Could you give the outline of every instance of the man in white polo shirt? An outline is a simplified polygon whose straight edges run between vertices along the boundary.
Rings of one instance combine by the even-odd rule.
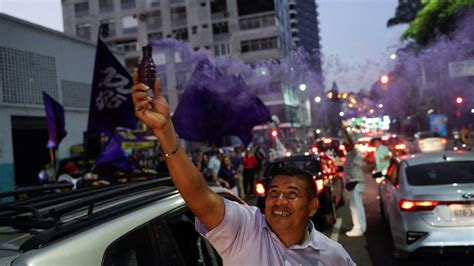
[[[159,81],[155,82],[153,99],[146,93],[150,88],[141,83],[137,83],[137,72],[134,77],[135,84],[132,88],[132,95],[135,108],[135,115],[152,130],[159,140],[162,148],[161,157],[165,158],[172,179],[188,206],[197,218],[196,228],[203,233],[220,254],[225,265],[355,265],[347,253],[340,244],[326,237],[315,229],[309,218],[316,213],[319,203],[317,198],[315,185],[312,176],[303,170],[295,169],[280,169],[269,185],[264,216],[256,207],[237,204],[223,198],[208,187],[204,178],[197,167],[191,161],[182,147],[173,126],[168,105],[160,90]]]

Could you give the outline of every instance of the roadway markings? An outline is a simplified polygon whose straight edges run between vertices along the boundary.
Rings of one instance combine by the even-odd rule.
[[[332,229],[332,232],[330,238],[335,241],[338,241],[340,231],[342,222],[342,218],[337,218],[335,223]]]

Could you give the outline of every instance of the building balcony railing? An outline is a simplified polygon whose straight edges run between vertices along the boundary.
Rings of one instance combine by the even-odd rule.
[[[216,42],[221,42],[228,41],[230,37],[230,34],[228,33],[224,33],[226,34],[217,34],[213,35],[213,41]]]
[[[172,26],[186,26],[187,24],[187,19],[185,18],[181,19],[172,19]]]
[[[150,2],[150,6],[153,7],[159,7],[160,5],[160,0],[152,0],[154,1]]]
[[[129,1],[131,2],[125,2],[121,3],[121,8],[122,10],[135,8],[135,6],[136,6],[134,1]]]
[[[220,20],[225,19],[229,17],[229,12],[225,11],[221,12],[219,12],[213,13],[211,15],[211,20]]]
[[[152,23],[147,23],[147,30],[156,30],[161,29],[162,25],[162,23],[160,22],[156,22]]]
[[[138,28],[137,27],[134,27],[130,28],[124,28],[123,30],[123,34],[125,35],[130,34],[134,34],[138,32]]]
[[[99,12],[102,13],[113,12],[114,10],[114,9],[113,5],[103,5],[105,6],[100,6],[99,8]]]
[[[267,27],[275,26],[276,24],[276,18],[274,14],[267,14],[269,15],[250,16],[243,18],[239,19],[239,24],[240,30],[248,30]]]
[[[126,53],[131,52],[138,51],[138,43],[127,43],[123,44],[118,44],[114,47],[118,50]]]
[[[183,3],[186,1],[184,0],[169,0],[170,2],[170,4],[176,4]]]

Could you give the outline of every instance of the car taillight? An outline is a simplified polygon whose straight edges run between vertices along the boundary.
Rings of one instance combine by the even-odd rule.
[[[318,179],[317,181],[316,179],[316,184],[317,190],[318,192],[322,190],[323,190],[324,186],[324,180],[320,179]]]
[[[323,142],[326,144],[328,144],[332,142],[332,139],[326,138],[322,140],[324,141]]]
[[[438,205],[438,201],[424,201],[404,200],[400,200],[399,202],[399,206],[402,212],[403,211],[407,212],[416,211],[428,211],[432,210]]]
[[[404,144],[399,144],[395,146],[395,149],[400,150],[405,150],[406,149],[406,145]]]
[[[318,148],[317,147],[313,147],[312,150],[313,153],[317,154],[318,152]]]
[[[265,191],[266,193],[264,185],[260,183],[257,183],[256,186],[256,190],[257,194],[264,195],[265,195]]]
[[[340,146],[339,144],[339,150],[345,150],[345,146],[341,144]]]
[[[441,143],[445,145],[446,143],[447,145],[447,139],[443,138],[441,139]]]

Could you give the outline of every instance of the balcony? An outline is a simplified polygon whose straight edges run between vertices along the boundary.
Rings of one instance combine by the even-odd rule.
[[[185,3],[185,0],[169,0],[171,5],[176,4]]]
[[[130,34],[134,34],[138,32],[138,27],[132,27],[130,28],[124,28],[123,30],[123,34],[126,35]]]
[[[153,7],[159,7],[160,5],[160,0],[153,0],[150,2],[150,6]]]
[[[229,12],[225,11],[221,12],[213,13],[211,15],[211,20],[220,20],[225,19],[229,17]]]
[[[152,23],[148,23],[146,24],[147,26],[147,30],[149,31],[153,30],[157,30],[161,29],[162,25],[161,21],[156,21]]]
[[[239,19],[239,24],[240,30],[248,30],[262,28],[275,26],[276,24],[275,14],[269,14],[267,15],[250,16],[243,18]]]
[[[213,41],[216,42],[225,42],[229,40],[230,36],[229,32],[224,34],[217,34],[213,35]]]
[[[177,27],[186,26],[187,24],[187,18],[182,18],[180,19],[172,19],[172,23],[171,23],[173,27]]]
[[[125,53],[134,52],[134,51],[138,51],[138,43],[136,42],[131,42],[133,43],[129,43],[117,44],[115,47],[116,49]]]

